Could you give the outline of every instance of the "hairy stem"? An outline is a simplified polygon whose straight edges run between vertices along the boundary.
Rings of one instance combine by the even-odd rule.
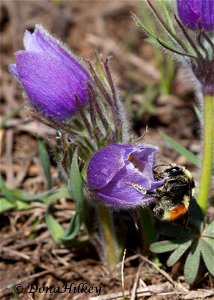
[[[111,213],[108,208],[101,204],[99,204],[98,207],[98,212],[100,224],[100,227],[102,235],[102,241],[105,259],[110,270],[113,270],[116,266],[119,260],[119,249],[114,229],[114,226],[112,217]]]
[[[214,95],[205,95],[204,100],[204,114],[203,118],[204,118],[203,141],[203,150],[201,168],[201,175],[200,179],[199,190],[198,203],[202,210],[205,215],[206,211],[208,200],[212,172],[213,162],[214,138],[214,118],[213,120],[214,112]]]

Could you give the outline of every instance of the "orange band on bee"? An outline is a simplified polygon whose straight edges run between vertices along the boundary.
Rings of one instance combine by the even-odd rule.
[[[184,204],[182,203],[180,204],[175,208],[169,211],[169,215],[170,221],[174,221],[175,220],[181,216],[185,214],[186,214],[187,210]]]

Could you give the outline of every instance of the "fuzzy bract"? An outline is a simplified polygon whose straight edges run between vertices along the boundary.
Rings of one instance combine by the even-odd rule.
[[[55,118],[64,120],[69,118],[78,111],[78,109],[75,98],[75,94],[82,105],[87,104],[87,83],[90,79],[88,73],[74,55],[62,46],[60,42],[53,37],[43,28],[37,25],[33,33],[26,31],[24,35],[24,44],[25,50],[23,50],[16,52],[16,64],[10,64],[10,70],[22,85],[31,103],[37,110],[41,112],[47,117]]]
[[[90,189],[94,192],[97,199],[107,205],[117,208],[126,208],[138,206],[145,206],[151,203],[155,199],[152,197],[144,194],[135,189],[131,184],[137,184],[147,190],[155,190],[164,183],[164,180],[160,180],[156,181],[154,178],[153,172],[155,164],[155,155],[158,148],[148,145],[135,145],[113,144],[97,152],[92,158],[89,163],[87,171],[87,182]]]
[[[201,25],[201,27],[205,30],[210,31],[214,31],[214,1],[212,0],[177,0],[177,5],[179,16],[182,22],[188,27],[192,29],[196,29],[196,31],[199,27],[199,21]]]

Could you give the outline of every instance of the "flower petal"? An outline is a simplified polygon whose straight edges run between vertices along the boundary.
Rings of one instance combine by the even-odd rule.
[[[159,187],[163,185],[166,180],[166,178],[162,179],[156,181],[153,181],[151,185],[151,190],[155,190]]]
[[[89,164],[87,172],[87,180],[89,185],[91,189],[97,189],[102,188],[108,184],[111,180],[124,165],[124,161],[123,157],[124,153],[124,148],[119,145],[111,145],[97,152],[92,158]]]
[[[17,69],[16,64],[10,64],[9,67],[9,69],[15,77],[19,80],[19,77]]]
[[[115,207],[120,207],[124,208],[133,207],[140,205],[143,206],[147,205],[153,201],[155,201],[153,197],[146,195],[140,192],[132,186],[129,183],[138,184],[146,189],[151,189],[151,183],[149,179],[145,177],[139,172],[134,172],[128,168],[124,167],[123,169],[119,171],[117,175],[103,188],[99,190],[96,194],[98,198],[104,201],[107,205],[111,205]]]
[[[33,40],[35,40],[35,44],[38,44],[41,49],[50,55],[61,61],[64,65],[65,64],[70,67],[73,72],[77,72],[83,76],[83,77],[88,78],[88,74],[84,68],[81,65],[77,58],[58,40],[56,39],[52,36],[40,25],[36,25],[36,28],[34,33],[33,34]]]
[[[17,69],[20,80],[32,104],[46,115],[51,117],[62,118],[67,118],[77,111],[77,106],[73,96],[76,94],[83,105],[87,102],[86,82],[84,85],[85,78],[82,78],[81,74],[72,72],[68,67],[52,57],[42,52],[19,51],[17,54]]]
[[[134,185],[135,184],[144,189],[154,191],[166,181],[164,180],[155,181],[153,171],[155,163],[155,155],[157,148],[146,144],[142,145],[113,144],[97,152],[90,161],[87,172],[87,180],[89,187],[93,190],[98,200],[102,201],[107,205],[113,206],[115,208],[123,208],[134,207],[139,205],[144,206],[154,201],[154,198],[138,190]]]
[[[130,154],[128,159],[139,171],[143,172],[147,171],[145,172],[152,174],[152,180],[154,179],[153,176],[153,169],[155,165],[155,154],[157,150],[157,148],[149,145],[146,145],[138,147],[132,149],[132,153]]]
[[[193,29],[198,29],[198,23],[200,20],[202,28],[206,30],[213,30],[214,28],[214,1],[212,0],[177,0],[177,4],[179,16],[183,23],[187,26]]]
[[[42,47],[40,47],[36,39],[35,33],[32,33],[32,34],[28,31],[26,31],[24,35],[23,42],[25,49],[25,50],[30,51],[37,52],[41,52],[43,51]]]
[[[205,1],[207,0],[203,1],[202,2],[202,13],[203,11],[202,18],[202,25],[205,29],[209,30],[213,30],[214,28],[214,1],[212,0]]]

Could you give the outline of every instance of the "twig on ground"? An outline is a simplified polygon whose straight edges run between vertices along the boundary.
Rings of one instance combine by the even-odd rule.
[[[170,275],[163,270],[158,267],[157,265],[145,257],[141,255],[138,256],[142,259],[140,260],[142,260],[146,262],[152,266],[161,274],[174,286],[176,286],[176,282],[172,279]]]
[[[12,257],[15,261],[18,257],[19,260],[21,258],[25,260],[29,261],[31,260],[29,256],[23,253],[21,253],[17,251],[13,250],[8,247],[4,247],[1,249],[2,255],[3,256],[5,256],[10,258]]]
[[[124,293],[125,289],[124,284],[124,264],[126,253],[126,249],[124,249],[124,250],[121,266],[121,280],[122,292],[123,296],[122,294],[123,299],[125,299]]]
[[[170,283],[166,282],[166,283],[154,285],[149,285],[151,286],[138,288],[136,290],[136,295],[139,296],[150,296],[155,294],[158,295],[162,293],[171,292],[171,294],[175,294],[174,290],[173,292],[173,287]],[[117,292],[119,293],[113,293],[101,296],[93,297],[90,298],[90,300],[106,300],[121,299],[123,295],[122,292]],[[130,297],[130,291],[126,290],[124,292],[124,296],[129,297]]]
[[[204,299],[208,297],[214,296],[214,290],[196,290],[194,291],[190,291],[184,296],[180,298],[186,300],[199,299]]]
[[[3,297],[6,292],[7,295],[8,290],[10,290],[14,286],[22,283],[26,281],[30,281],[31,280],[45,275],[49,273],[55,272],[55,270],[48,269],[50,270],[46,270],[29,276],[27,276],[23,278],[18,280],[18,281],[11,283],[11,284],[4,287],[0,290],[0,297]]]
[[[138,269],[135,279],[133,286],[130,300],[135,300],[136,296],[137,285],[138,285],[140,275],[142,264],[143,263],[141,263],[138,268]]]
[[[145,257],[140,255],[138,256],[144,261],[151,265],[161,274],[175,287],[180,287],[184,292],[188,292],[188,289],[185,288],[181,285],[174,281],[170,275],[168,273],[161,269],[154,263]]]

